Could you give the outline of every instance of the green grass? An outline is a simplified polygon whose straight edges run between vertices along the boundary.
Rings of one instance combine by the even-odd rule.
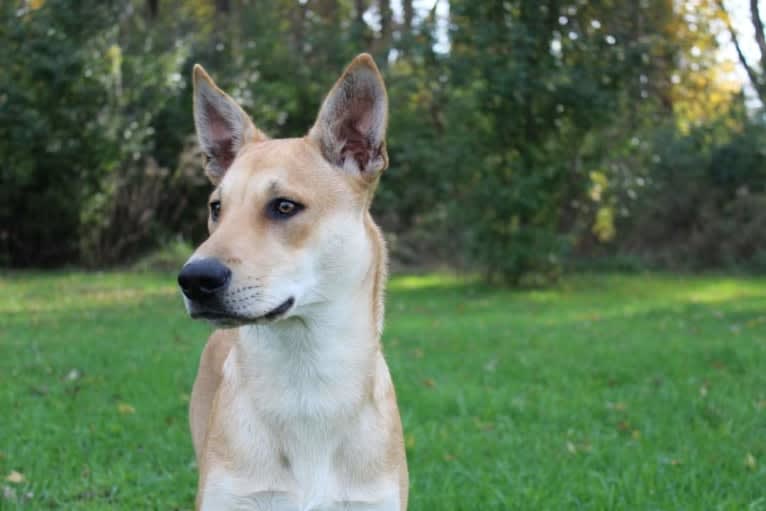
[[[718,277],[680,277],[652,274],[628,276],[576,276],[549,290],[516,291],[496,290],[438,275],[394,278],[389,288],[385,348],[397,387],[411,470],[411,510],[600,509],[649,510],[766,510],[766,280]],[[171,274],[87,273],[29,274],[8,274],[0,280],[0,500],[3,509],[192,509],[196,478],[186,413],[191,384],[208,328],[186,318]],[[4,480],[13,470],[25,476],[20,484]]]

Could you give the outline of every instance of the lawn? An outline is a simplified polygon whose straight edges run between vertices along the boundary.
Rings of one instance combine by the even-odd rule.
[[[705,276],[645,275],[578,275],[549,290],[502,291],[440,275],[396,277],[389,287],[384,345],[397,387],[411,472],[411,510],[599,509],[650,510],[766,510],[766,279]],[[186,318],[171,273],[11,273],[0,280],[0,509],[192,509],[196,477],[186,413],[191,385],[208,327]]]

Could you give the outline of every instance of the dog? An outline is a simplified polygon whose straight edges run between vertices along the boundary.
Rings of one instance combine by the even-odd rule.
[[[385,138],[389,105],[384,82],[372,57],[362,53],[351,62],[324,99],[313,128],[303,138],[271,139],[258,129],[239,105],[215,84],[201,66],[194,66],[194,121],[208,176],[215,188],[209,199],[208,236],[182,268],[177,278],[190,317],[207,320],[217,326],[203,350],[190,401],[190,428],[199,471],[196,510],[353,511],[405,511],[408,504],[408,475],[402,429],[392,380],[380,346],[388,259],[384,240],[369,211],[375,189],[388,162]]]

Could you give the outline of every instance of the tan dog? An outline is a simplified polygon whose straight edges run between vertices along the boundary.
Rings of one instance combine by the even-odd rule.
[[[388,164],[385,142],[387,98],[382,78],[371,56],[364,54],[353,60],[329,93],[309,134],[301,139],[268,139],[230,97],[218,88],[200,66],[194,68],[194,117],[200,144],[207,157],[206,173],[216,187],[210,198],[209,236],[180,271],[179,280],[189,314],[225,328],[212,334],[203,352],[191,399],[190,422],[199,471],[197,510],[329,511],[334,510],[406,510],[408,479],[401,425],[391,378],[380,348],[387,260],[383,239],[368,210],[380,175]]]

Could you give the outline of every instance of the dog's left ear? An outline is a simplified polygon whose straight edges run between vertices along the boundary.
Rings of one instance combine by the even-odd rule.
[[[343,169],[347,172],[360,175],[366,180],[374,180],[388,165],[388,158],[385,141],[388,111],[388,102],[385,86],[380,73],[372,57],[367,54],[361,54],[351,62],[329,93],[321,108],[316,121],[308,136],[317,142],[324,156],[330,163]]]

